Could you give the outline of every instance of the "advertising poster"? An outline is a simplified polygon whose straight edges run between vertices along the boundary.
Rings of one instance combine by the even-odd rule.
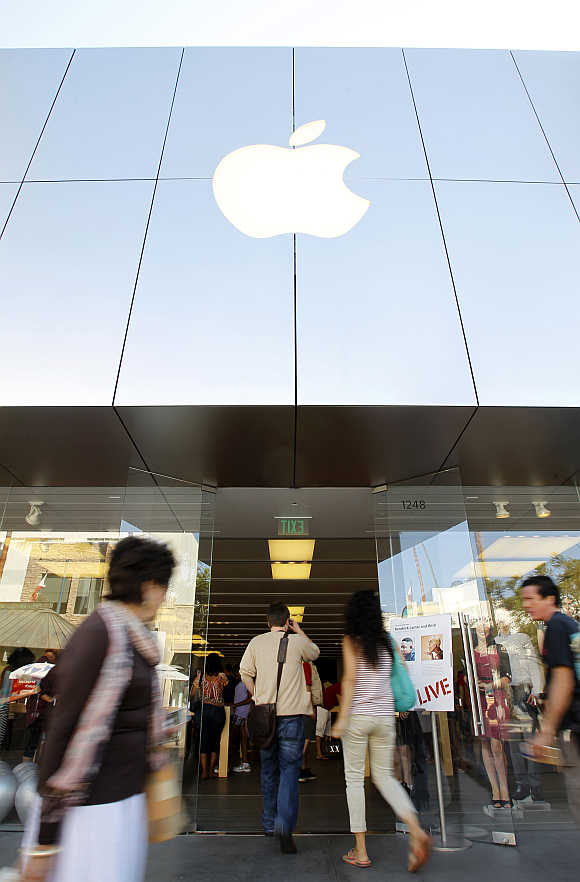
[[[436,711],[454,711],[454,695],[451,614],[407,618],[391,618],[390,623],[390,632],[399,647],[416,690],[417,699],[415,710]]]

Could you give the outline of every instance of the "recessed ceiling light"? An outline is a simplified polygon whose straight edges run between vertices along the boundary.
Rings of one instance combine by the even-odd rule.
[[[510,513],[505,506],[509,505],[509,501],[505,500],[506,501],[494,501],[494,505],[496,509],[496,518],[501,519],[510,518]]]
[[[270,560],[282,562],[299,562],[312,561],[315,544],[315,539],[268,539]]]
[[[551,511],[547,507],[546,501],[534,501],[533,504],[538,518],[546,518],[551,515]]]
[[[273,580],[306,580],[310,578],[311,562],[271,562],[272,576]]]

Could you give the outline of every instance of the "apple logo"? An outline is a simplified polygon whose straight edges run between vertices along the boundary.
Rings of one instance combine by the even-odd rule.
[[[320,136],[327,126],[323,119],[302,125],[290,136],[288,148],[267,144],[249,145],[231,152],[220,161],[213,175],[213,190],[216,201],[224,216],[241,232],[253,238],[266,238],[288,233],[302,233],[325,238],[339,237],[353,228],[367,211],[370,202],[354,193],[345,185],[343,178],[345,168],[360,155],[356,151],[343,146],[323,144],[302,147]]]

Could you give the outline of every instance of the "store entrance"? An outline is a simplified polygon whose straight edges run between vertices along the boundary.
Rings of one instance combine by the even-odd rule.
[[[235,669],[250,638],[266,629],[266,611],[271,601],[283,599],[321,650],[318,672],[327,685],[341,676],[340,646],[345,602],[353,591],[365,588],[379,592],[385,623],[397,640],[416,679],[417,705],[409,715],[398,717],[395,772],[408,788],[425,826],[452,847],[464,848],[473,840],[515,846],[519,831],[572,826],[563,778],[556,767],[542,767],[525,759],[522,748],[541,718],[542,667],[539,658],[543,632],[522,610],[518,590],[522,576],[547,571],[561,584],[566,612],[579,616],[580,505],[575,488],[543,488],[540,496],[535,488],[463,488],[454,469],[414,482],[379,488],[221,489],[216,493],[215,524],[201,537],[192,643],[192,670],[202,669],[209,653],[217,652],[222,663]],[[223,741],[217,779],[199,781],[199,744],[192,738],[185,764],[184,791],[193,831],[262,832],[258,753],[249,754],[250,772],[233,772],[241,759],[235,748]],[[302,832],[346,832],[349,827],[340,752],[318,761],[314,744],[304,762],[314,775],[302,785],[298,829]],[[369,779],[367,786],[368,827],[375,832],[392,832],[397,826],[392,811],[382,802]]]
[[[250,639],[266,629],[266,612],[271,601],[284,601],[310,638],[320,647],[320,657],[316,664],[324,688],[328,689],[340,679],[344,605],[352,592],[361,588],[378,591],[378,572],[372,520],[371,495],[369,489],[330,489],[318,490],[218,490],[216,505],[216,519],[211,566],[211,586],[205,643],[191,667],[203,668],[204,656],[217,651],[225,670],[234,672]],[[235,772],[241,759],[234,729],[229,727],[229,746],[223,736],[217,779],[198,780],[198,746],[192,745],[185,767],[186,793],[195,817],[196,831],[262,832],[259,753],[250,746],[248,758],[251,772]],[[301,785],[298,832],[345,832],[349,829],[342,758],[339,743],[331,743],[322,735],[319,743],[324,759],[317,759],[317,741],[309,743],[303,765],[310,773]],[[370,829],[389,833],[395,829],[395,817],[368,783],[368,817]]]

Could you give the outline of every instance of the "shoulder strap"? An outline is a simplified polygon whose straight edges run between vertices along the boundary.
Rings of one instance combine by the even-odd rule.
[[[288,633],[286,632],[279,642],[278,655],[277,659],[278,663],[277,683],[276,692],[276,702],[277,704],[279,690],[281,679],[283,666],[286,660],[288,643]]]

